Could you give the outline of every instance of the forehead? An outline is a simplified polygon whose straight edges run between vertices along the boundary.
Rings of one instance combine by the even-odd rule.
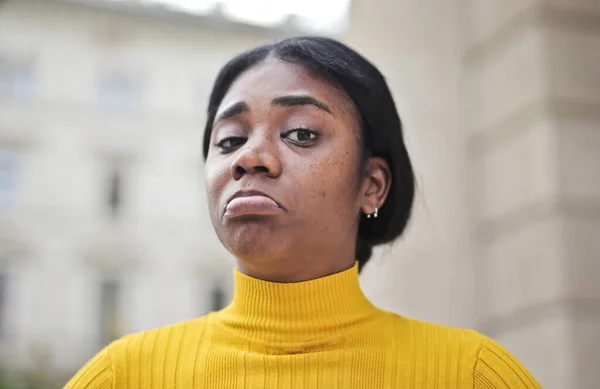
[[[323,79],[310,74],[307,70],[300,65],[276,59],[268,59],[242,73],[232,85],[221,103],[221,107],[226,107],[240,101],[244,101],[250,106],[270,103],[274,98],[285,95],[310,95],[328,104],[334,112],[341,113],[353,112],[354,108],[349,97],[341,90]]]

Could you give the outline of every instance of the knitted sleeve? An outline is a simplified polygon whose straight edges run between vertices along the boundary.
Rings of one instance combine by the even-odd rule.
[[[85,365],[76,374],[66,385],[63,389],[113,389],[113,378],[111,362],[108,353],[108,348],[106,348],[100,352]]]
[[[506,350],[495,342],[486,338],[483,341],[475,367],[474,374],[474,389],[541,389],[541,387],[527,370]]]

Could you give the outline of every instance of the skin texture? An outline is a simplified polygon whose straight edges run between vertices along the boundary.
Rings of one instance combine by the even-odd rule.
[[[295,282],[318,278],[345,270],[353,266],[357,231],[361,213],[373,213],[377,204],[382,205],[389,189],[390,175],[388,163],[380,158],[370,158],[365,166],[361,166],[360,125],[355,107],[344,93],[327,82],[311,75],[299,65],[275,59],[268,59],[244,73],[233,83],[218,109],[211,137],[211,144],[205,166],[205,174],[211,220],[221,242],[237,259],[239,271],[250,276],[276,282]],[[245,213],[232,216],[226,211],[230,196],[243,189],[259,190],[273,199],[280,207],[267,212]],[[305,96],[290,100],[289,96]],[[312,97],[315,104],[306,102]]]

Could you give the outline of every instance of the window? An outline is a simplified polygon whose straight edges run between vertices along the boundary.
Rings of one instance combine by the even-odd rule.
[[[27,60],[10,59],[6,57],[0,56],[0,98],[27,99],[32,97],[34,88],[33,65],[31,61]]]
[[[104,108],[112,111],[125,112],[135,110],[139,105],[141,98],[141,86],[136,76],[120,71],[112,71],[101,74],[98,81],[98,92],[100,105]]]
[[[6,335],[6,321],[7,319],[6,315],[7,305],[7,277],[6,273],[0,272],[0,338]]]
[[[211,288],[210,297],[210,307],[211,311],[218,311],[222,309],[226,306],[226,297],[224,289],[221,284],[216,284]]]
[[[196,290],[198,294],[195,298],[195,300],[199,306],[197,313],[202,316],[212,312],[220,311],[228,305],[230,301],[230,292],[228,283],[223,281],[222,275],[214,274],[212,271],[207,273],[199,275],[199,277],[196,284],[198,288]]]
[[[6,210],[12,208],[14,202],[16,187],[16,153],[12,150],[0,148],[0,210]]]
[[[114,218],[121,216],[122,210],[123,195],[122,194],[123,179],[121,169],[114,167],[110,173],[107,182],[107,203],[109,215]]]
[[[100,286],[100,344],[104,346],[117,339],[121,336],[120,297],[120,289],[121,289],[119,281],[115,279],[107,279],[102,282]]]

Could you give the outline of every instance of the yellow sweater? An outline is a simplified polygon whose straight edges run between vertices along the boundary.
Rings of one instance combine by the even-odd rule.
[[[235,291],[232,303],[222,311],[191,321],[124,337],[105,348],[77,373],[67,385],[67,389],[124,389],[227,388],[364,389],[384,388],[497,389],[540,389],[530,374],[506,351],[493,341],[471,330],[453,329],[419,322],[377,309],[363,295],[358,282],[358,271],[356,266],[346,271],[311,281],[287,284],[262,281],[235,272]]]

